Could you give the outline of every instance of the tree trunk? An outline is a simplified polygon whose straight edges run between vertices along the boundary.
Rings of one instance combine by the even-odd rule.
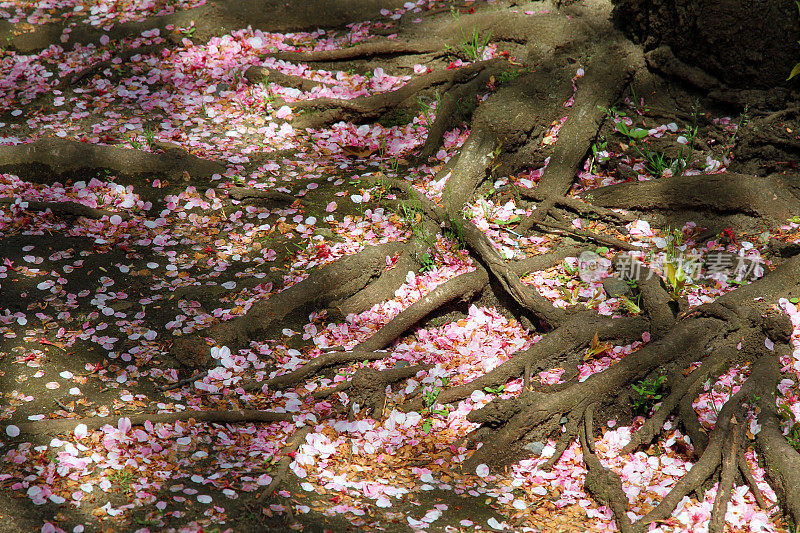
[[[770,88],[784,84],[792,68],[800,59],[800,46],[796,43],[800,35],[797,6],[789,0],[615,0],[614,14],[617,25],[635,41],[643,44],[646,52],[667,44],[678,58],[688,64],[698,67],[728,86],[740,88]]]

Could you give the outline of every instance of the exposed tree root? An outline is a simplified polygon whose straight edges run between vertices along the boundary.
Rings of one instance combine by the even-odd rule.
[[[613,265],[616,271],[622,274],[623,280],[636,282],[637,289],[641,295],[641,304],[650,320],[650,333],[656,338],[662,338],[673,326],[676,319],[677,304],[668,293],[664,284],[660,277],[651,270],[627,254],[619,253],[613,258]]]
[[[563,197],[570,189],[582,162],[605,117],[605,113],[601,108],[606,107],[618,99],[633,74],[634,60],[639,51],[628,42],[624,41],[603,48],[595,52],[583,78],[579,80],[572,111],[567,121],[559,131],[555,150],[539,182],[539,188],[542,194]]]
[[[630,214],[619,213],[613,210],[593,205],[585,202],[580,199],[566,196],[554,199],[554,205],[560,207],[565,208],[576,213],[576,214],[590,218],[597,217],[613,223],[617,223],[622,222],[626,223],[634,221],[636,217]],[[531,199],[540,202],[546,201],[547,197],[541,193],[538,188],[532,188],[516,187],[517,192],[523,197]]]
[[[49,210],[53,215],[63,217],[82,217],[96,219],[118,215],[124,220],[130,219],[130,215],[125,212],[116,212],[104,209],[92,208],[79,203],[70,201],[60,202],[47,202],[28,200],[22,200],[26,205],[23,210],[44,212]],[[0,198],[0,206],[5,205],[14,205],[18,199],[14,198]]]
[[[441,285],[403,311],[366,340],[349,352],[328,352],[313,359],[297,370],[271,379],[265,382],[245,385],[245,390],[258,390],[262,385],[274,389],[281,389],[296,385],[305,379],[315,374],[323,368],[365,360],[377,360],[387,357],[389,353],[375,352],[385,348],[409,329],[431,313],[453,300],[459,298],[470,299],[483,289],[489,279],[483,268],[460,276]]]
[[[159,45],[152,45],[135,48],[126,49],[121,51],[110,59],[97,62],[77,72],[62,78],[52,89],[65,90],[70,87],[74,87],[80,82],[101,72],[105,69],[113,67],[121,63],[129,60],[136,55],[148,55],[155,54],[164,49],[166,45],[163,44]]]
[[[584,417],[585,424],[583,429],[580,433],[580,440],[583,452],[583,459],[587,469],[584,485],[587,491],[592,494],[599,503],[609,506],[613,511],[617,526],[622,533],[629,533],[633,531],[632,525],[627,515],[628,507],[628,499],[623,490],[622,483],[619,475],[603,466],[595,454],[593,430],[593,416],[594,404],[587,407]]]
[[[436,400],[443,404],[456,402],[468,397],[474,390],[481,390],[485,387],[496,387],[521,376],[526,368],[539,367],[555,357],[574,352],[588,346],[596,332],[600,340],[618,340],[639,338],[646,329],[647,321],[641,317],[617,319],[599,316],[595,312],[573,315],[561,326],[545,335],[542,339],[526,350],[515,353],[510,359],[483,375],[468,383],[443,390]],[[419,410],[419,400],[407,402],[404,408],[408,410]],[[569,412],[569,409],[557,412]]]
[[[161,174],[171,177],[182,176],[185,171],[194,177],[208,177],[215,173],[224,173],[225,167],[219,163],[199,158],[184,152],[171,151],[165,154],[158,154],[106,145],[91,144],[52,138],[43,138],[31,143],[0,146],[0,172],[14,173],[21,177],[39,182],[50,182],[54,178],[79,175],[83,172],[104,169],[130,176]]]
[[[282,452],[282,457],[277,466],[277,469],[271,481],[262,494],[260,498],[262,502],[272,496],[272,495],[285,480],[289,473],[289,470],[294,454],[305,441],[306,437],[313,431],[313,427],[307,426],[295,431],[291,438],[287,441]]]
[[[315,109],[323,112],[298,116],[293,123],[296,128],[317,128],[340,121],[353,121],[362,122],[378,118],[409,99],[415,97],[423,91],[444,84],[464,83],[487,69],[498,72],[502,69],[505,62],[501,60],[489,60],[472,64],[460,69],[436,71],[413,80],[396,90],[365,97],[348,100],[321,98],[296,102],[293,106],[296,110]]]
[[[176,382],[159,387],[158,389],[160,392],[164,392],[181,388],[186,385],[191,384],[206,377],[208,374],[208,372],[200,372],[195,374],[188,378],[183,379]]]
[[[209,347],[203,337],[211,337],[217,345],[226,346],[234,350],[244,347],[254,338],[267,330],[273,323],[282,319],[291,313],[302,309],[324,307],[351,296],[385,271],[387,259],[402,251],[405,243],[390,243],[367,247],[360,253],[342,258],[315,271],[306,279],[252,306],[245,316],[216,324],[198,336],[180,337],[174,341],[170,353],[184,365],[192,367],[204,367],[211,363]]]
[[[408,42],[387,39],[370,41],[346,48],[330,50],[303,52],[273,52],[266,55],[275,59],[296,62],[329,62],[371,58],[412,54],[435,54],[442,55],[446,53],[445,44],[441,39],[420,40]]]
[[[742,430],[738,421],[732,418],[732,427],[727,437],[723,447],[722,471],[717,492],[712,510],[711,519],[709,525],[709,533],[720,533],[723,531],[725,522],[725,515],[735,479],[735,475],[738,469],[738,459],[740,452],[740,442]]]
[[[330,85],[328,83],[313,80],[299,76],[286,74],[276,69],[264,66],[251,66],[245,72],[244,76],[252,83],[275,83],[283,87],[296,88],[305,91],[310,91],[314,88],[319,87],[326,87]]]
[[[242,388],[247,391],[260,391],[265,387],[275,390],[283,389],[294,386],[325,368],[347,364],[360,361],[376,361],[387,357],[391,354],[384,352],[369,352],[361,350],[335,351],[325,353],[313,359],[298,369],[288,373],[280,375],[266,381],[245,384]]]
[[[650,523],[668,518],[682,499],[697,489],[716,472],[723,461],[723,454],[728,455],[735,441],[738,445],[738,438],[733,437],[733,433],[739,432],[744,415],[741,405],[756,388],[760,386],[770,363],[770,357],[763,357],[754,364],[753,371],[739,391],[728,400],[720,411],[714,428],[709,437],[709,443],[689,472],[683,476],[661,502],[636,523],[637,530],[644,531]],[[717,498],[723,497],[719,504],[715,501],[714,511],[723,515],[727,507],[727,499],[730,495],[730,488],[721,487],[717,494]],[[735,453],[731,462],[727,466],[729,471],[728,476],[732,485],[733,472],[729,472],[737,466]],[[712,524],[717,519],[712,515]]]
[[[420,372],[428,369],[433,365],[416,365],[380,371],[366,367],[358,369],[349,380],[340,384],[333,388],[320,391],[314,393],[315,398],[321,399],[340,392],[351,391],[349,409],[351,416],[355,416],[354,404],[365,410],[365,414],[376,420],[382,419],[386,404],[386,387],[402,380],[415,376]]]
[[[664,424],[685,397],[693,398],[696,396],[691,392],[697,392],[709,378],[713,378],[722,372],[729,359],[733,354],[729,352],[734,348],[730,346],[715,350],[705,361],[686,378],[676,383],[674,379],[668,380],[671,389],[669,395],[662,401],[660,406],[631,437],[631,441],[620,450],[621,455],[631,453],[641,446],[649,444],[661,431]],[[679,415],[678,420],[684,421],[684,417]],[[696,354],[699,359],[702,354]]]
[[[488,68],[481,71],[469,81],[455,85],[455,80],[445,85],[442,91],[443,95],[436,109],[436,117],[433,124],[429,126],[427,136],[415,159],[421,164],[426,161],[437,152],[442,143],[445,133],[467,121],[479,94],[484,91],[491,78],[499,73],[494,69]]]
[[[624,250],[630,251],[639,250],[640,248],[612,236],[572,227],[562,222],[554,222],[545,220],[533,223],[537,226],[555,231],[564,234],[570,235],[579,239]]]
[[[550,394],[530,393],[523,392],[517,399],[513,408],[495,406],[495,401],[467,416],[470,421],[481,423],[488,417],[494,420],[494,425],[503,425],[502,430],[494,432],[491,442],[484,443],[465,463],[465,469],[471,470],[480,463],[495,463],[513,451],[513,445],[523,436],[556,414],[573,413],[582,413],[590,403],[612,397],[628,387],[631,381],[652,371],[655,367],[681,355],[692,346],[703,345],[713,336],[713,319],[697,319],[678,324],[668,335],[639,349],[601,373],[594,375],[564,390]],[[534,345],[532,349],[555,337],[556,330]],[[585,319],[573,327],[583,326],[584,333],[587,329]],[[610,319],[612,329],[618,327],[612,323],[619,321]]]
[[[108,424],[116,426],[122,418],[129,418],[131,426],[142,426],[148,421],[153,424],[162,423],[172,423],[193,419],[198,422],[223,424],[256,422],[257,423],[269,423],[281,421],[293,421],[290,413],[279,413],[256,410],[214,410],[202,411],[189,410],[173,413],[145,413],[113,416],[64,419],[46,419],[36,422],[23,423],[18,425],[21,434],[48,436],[72,432],[79,424],[84,424],[90,432],[101,428]]]
[[[725,214],[739,213],[764,219],[782,221],[797,213],[797,203],[790,191],[781,184],[767,177],[756,177],[728,172],[723,174],[688,176],[679,176],[642,182],[617,184],[599,188],[580,195],[585,198],[590,193],[593,204],[605,207],[613,207],[647,212],[654,210],[707,212]]]
[[[762,429],[756,436],[757,449],[764,462],[766,474],[770,485],[778,497],[780,502],[785,504],[785,511],[791,518],[795,524],[800,523],[800,493],[797,489],[800,484],[800,454],[786,441],[777,412],[775,398],[772,393],[776,389],[780,376],[778,359],[776,358],[770,362],[762,392],[757,400],[759,410],[758,421]]]
[[[258,189],[234,186],[226,189],[219,189],[219,191],[227,193],[230,198],[242,201],[250,199],[263,199],[290,204],[300,199],[290,194],[270,189]]]

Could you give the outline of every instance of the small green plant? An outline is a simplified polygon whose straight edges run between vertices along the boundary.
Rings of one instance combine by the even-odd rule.
[[[598,104],[597,108],[604,112],[607,118],[613,119],[619,116],[626,116],[626,113],[617,109],[615,104],[608,108]]]
[[[498,76],[497,83],[499,84],[503,84],[507,83],[528,72],[528,70],[524,68],[518,69],[511,69],[504,71]]]
[[[634,315],[638,315],[642,313],[642,310],[639,304],[640,295],[636,297],[636,301],[623,294],[619,296],[621,304],[630,314]]]
[[[505,384],[502,384],[494,388],[488,386],[484,387],[484,391],[487,393],[492,394],[496,394],[498,395],[504,392],[505,388]]]
[[[787,404],[782,404],[777,409],[780,417],[789,429],[787,434],[785,435],[788,442],[793,448],[800,451],[800,424],[796,421],[793,413]]]
[[[129,137],[128,139],[128,143],[129,143],[131,147],[137,150],[141,150],[144,148],[144,144],[140,142],[134,137]]]
[[[419,270],[422,272],[431,271],[435,270],[436,266],[435,262],[433,258],[429,253],[425,253],[420,259],[421,266]]]
[[[147,144],[149,148],[154,149],[156,140],[155,135],[156,133],[154,129],[147,127],[143,131],[143,135]]]
[[[466,32],[461,23],[459,13],[455,8],[451,6],[451,13],[458,24],[462,38],[461,42],[457,48],[463,55],[471,61],[477,61],[482,57],[483,51],[489,43],[491,39],[491,32],[484,36],[474,25],[470,34]],[[448,45],[444,45],[447,50],[452,49]]]
[[[436,110],[440,108],[442,97],[438,89],[436,89],[433,100],[427,101],[420,95],[417,100],[420,108],[427,110],[427,114],[433,114]]]
[[[648,131],[644,129],[640,128],[629,128],[624,122],[620,121],[615,124],[615,130],[622,134],[628,139],[631,144],[634,144],[639,141],[643,139],[648,136]]]
[[[666,383],[667,377],[662,375],[656,378],[647,378],[631,385],[634,393],[631,395],[632,399],[632,404],[636,412],[646,414],[662,399]]]
[[[119,486],[123,491],[127,492],[131,490],[131,486],[133,482],[136,478],[136,474],[133,470],[125,469],[116,471],[109,475],[109,480]]]
[[[460,217],[452,217],[449,221],[448,225],[443,232],[444,236],[456,240],[460,248],[466,248],[466,244],[464,236],[464,220]]]
[[[431,416],[442,416],[446,417],[449,413],[451,409],[447,406],[439,409],[435,408],[436,402],[440,394],[449,381],[449,378],[440,378],[439,381],[440,385],[435,385],[431,388],[423,392],[423,400],[426,408]],[[423,424],[423,433],[428,434],[432,428],[433,418],[427,418]]]
[[[180,33],[189,38],[191,38],[194,34],[196,32],[196,28],[193,23],[187,28],[185,28],[179,29]]]
[[[645,168],[653,177],[661,177],[665,171],[671,167],[672,163],[663,153],[649,150],[645,148],[637,148],[637,151],[645,161]]]
[[[441,385],[439,386],[435,385],[429,389],[423,392],[423,399],[425,407],[429,410],[429,412],[433,413],[433,408],[439,395],[442,391],[444,386],[446,386],[450,378],[442,378],[440,381]]]
[[[696,125],[687,127],[685,137],[687,142],[681,147],[681,151],[678,157],[672,162],[670,166],[675,176],[682,176],[689,167],[691,163],[688,159],[694,151],[694,142],[698,133],[698,129]],[[688,154],[684,153],[688,145]],[[695,115],[693,112],[693,118]]]
[[[606,152],[607,146],[607,142],[604,138],[600,138],[598,141],[592,144],[592,151],[591,174],[597,174],[596,163],[604,163],[610,159]]]
[[[689,280],[684,267],[685,262],[681,255],[681,247],[683,244],[683,231],[679,228],[673,228],[667,227],[664,232],[666,244],[664,251],[665,258],[663,266],[664,275],[669,293],[675,300],[679,299],[685,290],[690,289],[694,285],[689,284]]]

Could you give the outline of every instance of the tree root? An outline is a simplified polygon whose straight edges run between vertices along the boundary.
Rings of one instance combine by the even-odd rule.
[[[767,177],[756,177],[728,172],[723,174],[683,176],[639,182],[624,183],[597,188],[578,196],[585,197],[590,194],[594,205],[646,212],[657,210],[666,211],[689,211],[725,214],[739,213],[754,217],[783,222],[797,212],[797,202],[790,200],[794,197],[782,184]]]
[[[21,200],[26,204],[25,211],[35,211],[42,212],[50,210],[54,216],[75,218],[82,217],[96,219],[118,215],[124,220],[130,219],[130,215],[125,212],[116,212],[104,209],[92,208],[79,203],[70,201],[58,202],[47,202],[28,200]],[[0,206],[6,205],[13,206],[17,200],[16,198],[0,198]]]
[[[715,321],[711,319],[698,319],[680,323],[666,336],[639,349],[601,373],[593,375],[565,390],[550,394],[522,393],[517,400],[519,405],[515,412],[510,412],[501,431],[495,431],[490,442],[483,444],[465,463],[465,469],[472,470],[477,464],[501,461],[507,456],[515,443],[524,435],[557,413],[582,413],[590,403],[619,394],[635,379],[652,371],[655,367],[681,355],[692,346],[703,345],[713,336]],[[467,416],[468,420],[478,422],[484,416],[481,411],[494,409],[493,402]],[[532,350],[546,341],[556,338],[557,330],[547,335],[529,350]],[[574,325],[572,329],[582,326],[586,333],[586,318]],[[620,320],[607,319],[613,323]],[[617,325],[609,324],[613,329]],[[568,332],[561,332],[565,337]]]
[[[117,425],[122,418],[128,418],[132,426],[140,426],[148,422],[155,424],[162,423],[172,424],[178,421],[187,421],[192,419],[198,422],[223,424],[244,423],[269,423],[283,421],[292,422],[292,415],[288,413],[280,413],[256,410],[212,410],[202,411],[188,410],[174,413],[146,413],[100,417],[77,418],[67,419],[46,419],[39,421],[19,424],[20,434],[26,434],[48,436],[68,433],[74,431],[78,425],[83,424],[87,427],[88,431],[98,430],[108,424]]]
[[[303,380],[315,374],[323,368],[366,360],[377,360],[387,357],[388,353],[376,351],[385,348],[406,331],[432,312],[453,300],[461,298],[470,299],[482,290],[488,281],[488,277],[483,269],[464,274],[442,284],[403,311],[366,340],[355,347],[351,352],[328,352],[313,359],[297,370],[271,379],[265,382],[253,383],[243,386],[246,391],[260,390],[263,385],[273,389],[282,389],[297,385]]]
[[[465,399],[475,390],[482,390],[486,387],[496,387],[522,375],[525,369],[541,363],[561,354],[573,352],[589,345],[596,332],[600,340],[640,338],[647,326],[646,320],[640,317],[617,319],[599,316],[593,312],[573,315],[561,326],[545,335],[542,339],[526,350],[513,354],[511,358],[492,370],[468,383],[443,390],[436,400],[443,404],[451,403]],[[420,410],[420,400],[412,400],[404,406],[404,410]]]
[[[80,82],[101,72],[105,69],[115,66],[123,62],[130,60],[131,57],[138,55],[149,55],[158,53],[165,48],[165,44],[151,45],[123,50],[108,60],[100,61],[89,66],[77,72],[62,78],[52,89],[64,90],[68,87],[75,86]]]
[[[792,519],[795,524],[800,523],[800,493],[797,489],[800,484],[800,454],[786,441],[777,412],[775,397],[772,393],[776,390],[780,376],[778,359],[776,356],[770,363],[762,392],[757,402],[759,410],[758,421],[761,426],[761,430],[756,436],[756,443],[757,449],[764,462],[767,479],[781,502],[785,503],[785,511]]]
[[[628,507],[628,499],[623,489],[620,476],[614,472],[604,467],[595,454],[593,430],[593,416],[594,404],[587,407],[584,417],[584,427],[580,434],[580,440],[583,453],[583,458],[587,471],[584,483],[585,488],[600,504],[609,506],[612,510],[617,526],[622,533],[631,533],[633,529],[630,520],[627,515]]]
[[[293,312],[312,306],[327,306],[334,302],[348,298],[386,270],[386,259],[403,250],[405,243],[391,243],[367,247],[361,252],[338,260],[316,270],[306,279],[252,306],[245,316],[216,324],[201,334],[178,338],[174,341],[170,353],[185,366],[203,368],[211,363],[209,347],[203,337],[211,337],[217,345],[226,346],[233,350],[245,347],[249,341],[264,332],[273,324]]]
[[[638,52],[629,41],[621,41],[595,52],[583,78],[579,82],[578,89],[569,118],[559,131],[555,149],[549,163],[545,169],[538,186],[542,194],[561,198],[566,195],[573,183],[578,170],[605,117],[602,107],[607,107],[618,99],[633,74],[633,58]]]
[[[291,204],[300,199],[290,194],[270,189],[257,189],[245,187],[234,186],[226,189],[217,189],[221,192],[227,193],[229,198],[241,201],[252,199],[264,199],[277,202]]]
[[[564,223],[547,221],[533,222],[537,226],[549,229],[578,238],[579,239],[628,251],[640,250],[641,248],[611,236],[586,230],[571,227]]]
[[[625,281],[635,281],[637,289],[642,297],[641,304],[651,322],[650,332],[656,339],[664,336],[674,325],[676,318],[677,305],[668,293],[664,284],[660,277],[651,270],[625,253],[619,253],[615,255],[612,263],[615,269]]]
[[[351,61],[355,59],[367,59],[375,57],[404,55],[409,54],[436,54],[440,56],[446,54],[445,43],[438,39],[427,39],[408,42],[387,39],[366,42],[345,48],[331,50],[299,52],[289,52],[285,51],[269,53],[265,56],[292,62],[322,62]]]
[[[168,384],[157,388],[160,392],[164,392],[181,388],[186,385],[191,384],[197,381],[205,378],[208,374],[208,372],[200,372],[188,378],[183,379],[171,384]]]
[[[670,383],[670,394],[662,401],[658,410],[648,418],[645,422],[631,437],[631,441],[619,451],[623,455],[632,453],[641,446],[649,444],[661,431],[664,424],[672,413],[679,405],[683,398],[695,398],[696,394],[706,381],[719,375],[723,370],[732,354],[733,346],[727,346],[716,350],[696,369],[685,379],[677,383]],[[679,420],[684,421],[687,417],[679,416]],[[692,442],[696,444],[693,438]],[[690,418],[697,419],[692,416]]]
[[[325,353],[312,359],[297,370],[277,376],[266,381],[246,383],[241,387],[247,392],[262,391],[264,386],[275,391],[295,386],[307,378],[325,368],[363,361],[373,361],[382,359],[391,355],[387,352],[369,352],[357,349],[350,351],[334,351]]]
[[[299,116],[294,121],[294,126],[299,129],[308,128],[317,128],[341,121],[353,121],[362,122],[377,118],[390,111],[410,98],[414,97],[423,91],[439,85],[462,83],[477,75],[486,69],[498,70],[505,62],[500,60],[489,60],[475,63],[460,69],[452,70],[436,71],[412,80],[398,89],[385,93],[348,100],[328,98],[322,98],[297,102],[293,105],[296,110],[315,109],[323,112]]]
[[[585,202],[580,199],[567,196],[554,198],[553,202],[555,206],[562,207],[574,212],[579,215],[589,218],[595,217],[616,223],[622,222],[627,223],[635,221],[636,217],[630,214],[625,213],[621,213]],[[545,202],[548,198],[540,192],[538,188],[528,188],[515,186],[515,189],[520,196],[534,200],[538,202]]]
[[[760,386],[772,361],[772,357],[766,356],[755,362],[751,374],[738,392],[729,399],[721,409],[714,429],[710,434],[709,443],[689,472],[681,478],[670,492],[664,497],[660,503],[635,524],[638,530],[645,531],[650,523],[668,518],[682,499],[697,489],[712,476],[723,461],[723,454],[730,455],[732,441],[738,443],[738,439],[731,434],[740,432],[740,421],[744,421],[744,414],[741,405],[754,391],[756,386]],[[723,520],[730,489],[721,485],[716,498],[723,497],[719,504],[715,501],[714,510],[722,515]],[[726,462],[728,473],[728,478],[732,487],[733,470],[738,465],[735,452],[730,462]],[[712,515],[712,523],[719,520]]]
[[[357,404],[365,409],[365,414],[375,420],[381,420],[385,411],[386,399],[386,387],[402,380],[416,376],[420,372],[428,369],[433,365],[428,364],[405,367],[400,367],[381,371],[365,367],[359,369],[352,375],[351,379],[332,388],[314,392],[315,399],[323,399],[340,392],[351,391],[349,414],[354,417],[353,405]]]
[[[543,470],[550,471],[561,458],[564,452],[569,448],[579,431],[578,427],[580,420],[579,418],[568,416],[565,426],[565,431],[559,435],[553,455],[544,463],[539,467]]]
[[[24,144],[0,146],[0,172],[13,173],[23,178],[41,182],[47,182],[42,175],[50,175],[55,178],[79,176],[87,171],[98,170],[107,170],[129,176],[139,176],[157,174],[163,174],[169,177],[181,177],[185,171],[194,177],[208,177],[216,173],[224,173],[225,167],[218,162],[202,159],[184,152],[171,151],[165,154],[158,154],[106,145],[89,144],[75,141],[51,138],[43,138],[31,143]]]
[[[486,87],[491,78],[499,73],[499,69],[487,68],[467,82],[454,86],[450,82],[442,91],[444,95],[436,109],[436,117],[433,124],[429,126],[427,135],[424,143],[415,157],[415,162],[424,163],[438,151],[446,132],[469,120],[471,111],[473,107],[471,104]]]
[[[276,69],[264,66],[251,66],[245,72],[244,76],[252,83],[275,83],[283,87],[299,89],[306,92],[318,87],[329,87],[330,84],[305,78],[301,76],[286,74]]]
[[[311,426],[307,426],[295,431],[294,435],[287,441],[282,452],[282,457],[277,466],[277,469],[271,481],[259,498],[262,503],[271,496],[285,480],[289,473],[289,470],[294,454],[305,441],[306,437],[314,430]]]
[[[740,450],[740,442],[742,430],[735,419],[732,419],[732,426],[723,447],[722,471],[717,492],[712,510],[709,526],[709,533],[722,533],[725,522],[725,516],[733,487],[735,479],[735,475],[738,469]]]

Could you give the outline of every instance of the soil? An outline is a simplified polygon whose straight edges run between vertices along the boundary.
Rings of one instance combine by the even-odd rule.
[[[797,93],[784,80],[796,61],[797,10],[776,2],[614,2],[591,0],[572,2],[309,1],[305,2],[189,2],[134,8],[28,10],[0,3],[0,324],[1,531],[599,531],[694,530],[727,531],[784,530],[799,522],[797,433],[800,327],[800,197]]]

